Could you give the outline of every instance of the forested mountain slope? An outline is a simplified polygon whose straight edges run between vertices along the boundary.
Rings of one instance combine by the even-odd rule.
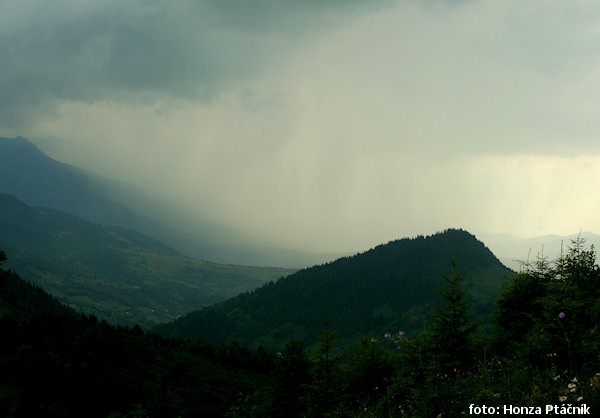
[[[189,343],[165,340],[144,334],[139,327],[128,328],[112,326],[92,316],[80,315],[59,303],[41,289],[23,281],[15,273],[0,269],[0,333],[2,340],[0,347],[0,417],[110,417],[225,416],[234,404],[267,380],[267,372],[272,369],[272,358],[263,352],[249,350],[236,345],[213,347],[204,343]]]
[[[31,142],[21,136],[17,138],[0,138],[0,193],[11,194],[29,205],[53,208],[67,213],[76,215],[92,222],[97,222],[106,225],[114,225],[136,229],[141,231],[152,226],[152,221],[142,216],[123,204],[116,201],[107,195],[109,181],[84,170],[52,159]]]
[[[341,340],[348,341],[363,335],[382,335],[385,331],[395,335],[403,329],[408,337],[422,330],[431,305],[436,305],[440,299],[438,292],[443,284],[443,277],[451,273],[453,259],[457,266],[459,273],[465,277],[472,300],[472,315],[482,320],[493,310],[493,301],[502,287],[515,273],[503,266],[487,248],[471,234],[462,230],[451,229],[438,234],[394,241],[354,256],[342,258],[327,264],[306,269],[224,302],[189,314],[171,323],[158,326],[154,330],[165,336],[184,338],[206,338],[213,342],[236,340],[243,344],[275,349],[292,336],[306,341],[310,344],[323,329],[324,321],[328,321]]]
[[[204,262],[183,256],[168,246],[135,231],[114,227],[108,228],[53,209],[30,207],[12,196],[0,194],[0,248],[4,248],[9,258],[8,266],[19,272],[27,280],[39,285],[63,302],[86,312],[95,314],[114,323],[148,326],[223,300],[259,286],[269,280],[274,280],[290,272],[284,269],[233,266]]]
[[[600,407],[600,375],[596,358],[599,349],[600,273],[593,249],[587,251],[579,240],[569,250],[567,255],[551,263],[542,259],[509,281],[497,300],[490,331],[484,334],[467,318],[463,282],[453,269],[444,281],[441,304],[430,311],[430,323],[425,332],[395,346],[385,339],[364,337],[347,346],[341,346],[332,328],[321,331],[317,344],[307,348],[302,340],[289,339],[275,356],[261,349],[252,350],[233,343],[214,346],[206,342],[165,339],[137,328],[115,327],[92,316],[75,314],[38,288],[22,281],[14,272],[0,270],[0,416],[10,418],[40,416],[65,417],[69,416],[104,417],[284,417],[363,416],[407,417],[479,415],[484,407],[517,415],[529,414],[596,415]],[[5,255],[0,249],[0,265]]]
[[[280,266],[303,267],[331,260],[340,255],[328,254],[312,254],[291,250],[271,248],[261,244],[226,225],[203,218],[195,213],[187,213],[173,202],[165,201],[133,186],[104,178],[82,169],[56,160],[45,154],[34,144],[23,137],[11,138],[0,138],[0,193],[10,194],[29,205],[53,208],[105,226],[115,226],[138,231],[176,249],[182,254],[203,260],[227,264],[266,266]]]

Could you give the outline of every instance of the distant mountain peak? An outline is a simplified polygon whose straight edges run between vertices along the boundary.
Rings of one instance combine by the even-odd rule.
[[[18,137],[10,138],[4,137],[0,137],[0,141],[17,141],[31,143],[31,142],[24,137],[22,136],[16,136]]]
[[[15,152],[22,151],[35,152],[39,155],[42,155],[48,158],[50,158],[39,149],[34,143],[30,141],[26,138],[22,136],[12,138],[0,137],[0,151],[4,153],[7,152]]]
[[[12,195],[30,206],[50,207],[107,226],[117,226],[138,231],[153,238],[166,243],[183,253],[200,259],[229,264],[264,266],[269,265],[285,266],[295,268],[311,265],[336,258],[339,254],[313,254],[269,247],[231,227],[187,212],[172,202],[156,198],[144,191],[128,184],[108,179],[75,166],[58,161],[47,155],[28,139],[21,136],[14,138],[0,138],[0,192]]]
[[[26,138],[22,136],[18,136],[16,137],[10,138],[4,137],[0,137],[0,144],[3,143],[10,145],[26,145],[31,147],[38,148],[35,144]]]

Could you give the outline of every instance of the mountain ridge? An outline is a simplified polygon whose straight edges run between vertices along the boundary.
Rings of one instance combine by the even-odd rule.
[[[30,207],[11,195],[0,194],[0,246],[7,254],[9,260],[7,266],[19,272],[23,278],[43,288],[63,302],[85,312],[95,314],[114,323],[149,326],[206,305],[214,303],[258,286],[266,281],[288,274],[290,269],[232,266],[197,260],[183,255],[170,247],[138,232],[117,227],[106,227],[51,208]]]
[[[423,327],[430,306],[439,302],[438,292],[444,276],[451,272],[452,259],[456,262],[460,273],[464,275],[475,303],[471,313],[484,318],[493,308],[493,301],[502,287],[515,273],[504,266],[483,243],[465,230],[450,229],[428,237],[419,236],[389,242],[350,257],[344,257],[326,264],[301,270],[275,282],[270,282],[255,290],[188,314],[171,323],[155,326],[154,331],[164,336],[180,338],[206,338],[213,343],[235,340],[250,346],[262,346],[276,349],[290,336],[312,342],[325,320],[329,320],[344,342],[368,333],[383,334],[384,330],[406,330],[416,332]]]
[[[174,205],[153,197],[136,187],[100,176],[75,166],[57,161],[40,150],[35,144],[23,137],[9,138],[0,138],[0,192],[13,195],[29,205],[54,208],[106,226],[119,226],[126,229],[132,229],[165,243],[186,255],[203,260],[226,264],[299,268],[321,263],[339,257],[341,254],[322,254],[272,248],[259,243],[226,225],[192,217]]]
[[[538,257],[543,257],[552,262],[566,252],[573,242],[580,238],[584,239],[587,245],[592,245],[596,248],[600,248],[600,235],[594,233],[589,231],[580,231],[582,232],[565,235],[550,234],[525,238],[516,235],[492,233],[481,234],[481,236],[487,244],[493,251],[501,259],[503,263],[514,270],[519,271],[526,263],[535,263]]]

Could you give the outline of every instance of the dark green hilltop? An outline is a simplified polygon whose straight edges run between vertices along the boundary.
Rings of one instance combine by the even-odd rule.
[[[351,257],[344,257],[330,263],[301,270],[289,276],[268,283],[256,290],[242,294],[226,301],[191,313],[169,323],[157,326],[152,330],[166,337],[197,339],[202,338],[214,343],[236,340],[243,345],[277,349],[292,336],[312,344],[327,322],[341,342],[350,342],[364,335],[383,336],[386,332],[397,338],[402,330],[405,337],[415,336],[423,329],[431,307],[439,303],[444,276],[451,274],[453,261],[466,281],[471,299],[471,315],[475,320],[484,319],[493,309],[493,302],[501,289],[515,273],[506,267],[473,235],[463,230],[451,229],[437,234],[397,240]]]

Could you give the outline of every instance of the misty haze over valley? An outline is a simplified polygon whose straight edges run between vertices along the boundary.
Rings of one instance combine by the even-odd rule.
[[[203,260],[229,264],[299,268],[334,260],[340,256],[356,253],[306,253],[293,249],[272,247],[236,229],[210,219],[202,218],[185,212],[172,203],[146,190],[140,189],[126,183],[108,179],[86,170],[59,162],[46,155],[27,139],[19,138],[0,138],[3,175],[0,179],[0,193],[11,194],[30,205],[50,207],[80,216],[93,222],[99,222],[106,226],[118,226],[136,230],[171,245],[183,254]],[[600,237],[588,231],[568,236],[543,236],[526,239],[508,234],[484,234],[480,237],[505,264],[517,272],[521,263],[535,260],[539,255],[555,260],[578,235],[588,240],[589,244],[598,244]]]

